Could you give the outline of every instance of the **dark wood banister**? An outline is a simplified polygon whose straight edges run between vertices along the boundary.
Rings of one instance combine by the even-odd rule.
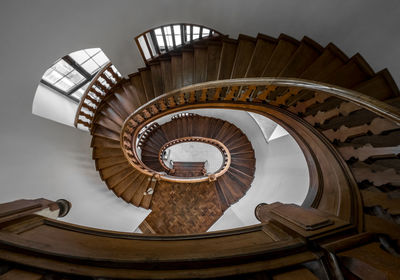
[[[400,113],[398,109],[390,105],[358,92],[327,84],[298,79],[268,78],[250,78],[246,79],[236,79],[215,81],[198,84],[186,87],[164,94],[141,106],[126,119],[121,130],[121,147],[126,157],[133,167],[134,167],[144,174],[152,176],[156,173],[152,170],[142,163],[137,154],[136,149],[132,148],[136,146],[137,137],[138,131],[142,128],[139,124],[139,130],[135,127],[133,134],[131,127],[131,132],[127,133],[128,124],[136,117],[141,117],[140,113],[147,108],[160,102],[167,104],[169,100],[177,100],[185,94],[190,93],[201,90],[220,89],[224,87],[234,88],[249,87],[254,88],[263,86],[286,87],[300,89],[307,89],[328,94],[341,99],[352,102],[360,106],[394,122],[400,125]],[[204,181],[208,178],[180,179],[167,176],[161,175],[160,179],[175,182],[197,182]],[[124,139],[127,135],[131,135],[134,139],[131,147],[129,147],[133,153],[133,157],[138,164],[132,161],[131,157],[127,153],[127,149]],[[241,100],[240,102],[259,104],[260,101],[254,97],[249,101],[245,101]],[[192,103],[185,100],[185,104]],[[230,102],[236,102],[233,98]]]
[[[162,158],[162,155],[165,150],[170,147],[177,144],[187,142],[200,142],[209,144],[214,146],[219,149],[223,157],[223,162],[221,166],[217,171],[210,175],[215,175],[206,177],[210,180],[214,180],[219,177],[223,175],[229,169],[231,161],[231,156],[228,148],[221,142],[215,139],[208,138],[202,137],[185,137],[181,138],[175,139],[164,144],[161,148],[159,152],[159,161],[163,168],[168,171],[172,170],[167,166],[165,164]]]
[[[82,108],[85,103],[86,99],[90,98],[89,93],[92,89],[93,86],[97,83],[99,78],[103,75],[105,71],[112,69],[112,65],[114,65],[110,62],[107,64],[98,72],[89,85],[82,96],[77,109],[74,122],[74,126],[77,127],[80,115],[84,115],[86,118],[88,114],[84,114],[84,112],[82,112]],[[103,97],[107,96],[107,91],[106,93]],[[109,86],[112,88],[113,84]],[[118,80],[115,82],[118,83]],[[109,89],[108,92],[110,91]]]

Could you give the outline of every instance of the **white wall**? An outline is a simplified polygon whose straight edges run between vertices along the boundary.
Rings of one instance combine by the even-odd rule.
[[[0,156],[1,190],[0,203],[11,201],[22,198],[31,199],[43,197],[52,200],[64,198],[72,202],[72,208],[70,212],[63,220],[77,224],[104,229],[133,232],[143,219],[148,215],[149,211],[133,206],[116,197],[101,180],[91,158],[90,142],[91,138],[88,133],[69,127],[32,115],[29,119],[27,126],[23,129],[16,127],[11,127],[4,133],[0,133]]]
[[[39,84],[36,91],[32,106],[32,113],[39,116],[70,126],[74,126],[74,122],[76,111],[78,107],[77,103],[47,87],[41,84]]]

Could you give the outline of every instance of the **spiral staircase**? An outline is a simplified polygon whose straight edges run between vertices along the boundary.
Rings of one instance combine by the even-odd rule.
[[[146,66],[125,78],[118,75],[110,63],[98,74],[82,97],[75,121],[76,127],[89,130],[92,136],[93,158],[100,175],[110,190],[127,202],[153,211],[140,227],[145,235],[115,233],[80,227],[33,216],[7,218],[9,214],[0,215],[2,248],[0,258],[7,261],[6,275],[16,271],[42,275],[54,273],[68,279],[80,276],[91,277],[146,279],[194,279],[203,278],[236,279],[233,275],[240,274],[237,279],[367,279],[397,279],[399,272],[400,159],[400,93],[389,72],[385,70],[375,73],[359,53],[349,58],[331,42],[325,48],[306,36],[300,41],[283,34],[276,38],[260,34],[255,38],[244,35],[232,39],[216,31],[203,38],[183,40],[181,46],[164,44],[164,48],[158,48],[150,30],[142,34],[145,45],[137,43],[145,59]],[[294,137],[304,153],[310,173],[310,188],[303,205],[261,204],[254,210],[260,225],[213,233],[204,233],[227,208],[241,198],[251,186],[255,169],[255,156],[251,144],[243,133],[228,121],[178,112],[204,108],[234,109],[258,113],[279,123]],[[163,164],[161,155],[166,146],[185,141],[201,141],[216,146],[224,156],[224,163],[217,172],[194,177],[174,177],[174,171]],[[186,203],[192,188],[198,189],[200,198],[192,204],[193,212]],[[174,116],[168,123],[158,124],[157,119]],[[174,202],[165,203],[172,193],[177,194]],[[201,218],[205,211],[210,218],[207,222]],[[54,240],[48,240],[45,236],[54,236]],[[19,213],[32,211],[19,209]]]

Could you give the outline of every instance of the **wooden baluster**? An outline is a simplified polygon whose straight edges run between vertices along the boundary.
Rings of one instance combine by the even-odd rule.
[[[349,128],[345,126],[341,126],[338,130],[329,129],[329,130],[322,131],[325,136],[331,141],[338,140],[342,142],[346,141],[350,137],[352,137],[366,134],[371,131],[373,134],[377,135],[385,131],[393,130],[400,128],[396,124],[391,121],[379,117],[374,119],[370,124],[366,124],[359,126],[351,127]]]
[[[271,105],[279,106],[280,105],[286,105],[286,101],[291,97],[298,94],[301,90],[302,89],[298,88],[290,87],[292,88],[288,88],[283,95],[277,97],[276,100],[270,102]]]
[[[340,106],[331,110],[323,112],[324,111],[320,111],[314,116],[310,115],[304,118],[304,119],[312,125],[319,124],[324,124],[326,120],[328,120],[334,117],[336,117],[340,115],[347,116],[351,113],[356,111],[362,109],[361,107],[353,103],[347,102],[343,102]]]
[[[202,90],[200,97],[198,101],[201,102],[205,102],[207,98],[207,94],[208,88],[207,90],[206,88]]]
[[[178,104],[181,105],[185,104],[186,103],[185,99],[185,95],[182,91],[180,94],[179,92],[178,100]]]
[[[257,95],[255,99],[252,100],[255,102],[261,102],[265,101],[268,97],[277,87],[278,86],[268,85],[264,90],[264,91]]]
[[[190,93],[188,102],[190,103],[194,103],[196,100],[195,91],[191,91]]]
[[[86,103],[83,103],[82,106],[82,108],[84,108],[93,113],[94,114],[96,113],[96,109],[95,109],[91,106]]]
[[[90,94],[94,94],[95,96],[101,100],[102,100],[104,96],[99,92],[92,87],[89,92],[88,95]]]
[[[101,76],[110,86],[111,88],[115,83],[106,75],[105,71]],[[106,71],[109,69],[108,67]],[[107,71],[110,72],[112,71]]]
[[[155,105],[154,104],[150,106],[149,109],[152,115],[156,115],[159,111]]]
[[[92,121],[93,117],[93,115],[88,114],[82,111],[79,113],[79,116],[83,116],[84,117],[90,121]]]
[[[153,115],[146,109],[144,109],[142,112],[142,114],[146,120],[147,119],[149,118]]]
[[[222,100],[229,101],[230,101],[234,99],[235,97],[235,95],[239,88],[238,86],[232,86],[229,91],[226,95],[224,99]]]
[[[173,96],[169,96],[167,100],[168,100],[168,107],[171,108],[176,107],[177,105]]]
[[[90,123],[88,122],[86,122],[80,119],[78,119],[77,122],[77,124],[81,124],[86,127],[89,128],[90,128]]]
[[[132,118],[137,122],[140,123],[144,122],[145,119],[143,118],[144,117],[139,114],[141,113],[137,114]]]
[[[346,146],[338,147],[338,149],[344,159],[347,160],[354,158],[363,161],[371,157],[379,156],[380,157],[384,156],[387,157],[395,157],[400,154],[400,145],[392,147],[374,147],[370,144],[366,144],[365,146],[359,147],[350,146],[350,145]]]
[[[366,180],[370,182],[376,186],[381,186],[387,184],[395,185],[396,186],[400,186],[400,174],[398,174],[394,168],[389,168],[382,170],[375,170],[367,164],[360,162],[358,162],[355,167],[352,167],[352,171],[357,182],[360,183]]]
[[[122,78],[116,73],[116,71],[115,73],[112,66],[110,66],[109,69],[108,69],[111,74],[115,80],[117,84]]]
[[[216,88],[215,91],[214,96],[210,98],[211,101],[215,101],[220,99],[220,95],[222,90],[222,88]]]
[[[94,86],[98,87],[99,89],[105,93],[109,92],[108,91],[108,90],[103,84],[102,85],[98,79],[94,84]]]
[[[97,108],[100,103],[100,102],[95,99],[88,94],[86,97],[86,99],[90,101],[92,103],[93,103]]]
[[[243,93],[240,96],[237,100],[238,101],[247,101],[247,100],[256,88],[256,86],[248,86],[247,90]]]
[[[331,95],[321,92],[315,92],[314,97],[305,101],[301,102],[299,102],[294,106],[289,107],[288,110],[296,114],[301,113],[305,113],[308,107],[309,108],[312,104],[322,103],[331,96]]]
[[[160,111],[164,111],[168,108],[167,107],[164,100],[162,99],[161,99],[157,101],[157,105]]]

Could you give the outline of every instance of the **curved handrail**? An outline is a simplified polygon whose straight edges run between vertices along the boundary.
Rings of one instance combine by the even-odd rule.
[[[221,33],[211,28],[202,25],[185,23],[173,23],[159,26],[149,29],[135,37],[135,41],[145,63],[147,63],[167,53],[175,50],[187,44],[192,44],[194,41],[216,37],[222,35]],[[198,38],[194,38],[193,33],[194,28],[198,28],[199,32]],[[178,29],[179,33],[175,34],[175,29]],[[203,31],[207,30],[205,36],[203,36]]]
[[[270,78],[247,78],[245,79],[238,79],[224,80],[202,83],[181,88],[162,95],[141,106],[126,119],[121,130],[120,140],[122,149],[125,156],[134,168],[149,176],[153,176],[154,172],[145,165],[139,158],[135,149],[137,136],[139,131],[148,120],[154,121],[158,115],[169,108],[197,103],[203,103],[215,101],[225,101],[229,103],[254,104],[266,103],[276,106],[280,106],[285,105],[288,98],[302,90],[310,90],[314,91],[318,94],[324,94],[352,102],[361,107],[371,111],[400,125],[400,113],[398,109],[390,105],[358,92],[327,84],[298,79]],[[276,90],[278,87],[284,89],[286,93],[282,96],[275,98],[270,98],[270,93]],[[196,178],[190,178],[192,179],[184,182],[199,182],[203,180]],[[160,179],[164,180],[171,181],[167,176],[161,175]],[[153,114],[151,108],[156,107],[158,111]],[[177,179],[171,179],[175,182]]]
[[[74,126],[78,128],[78,124],[81,124],[86,127],[90,128],[92,122],[96,111],[102,100],[109,94],[111,90],[121,79],[121,75],[115,67],[110,61],[98,72],[89,85],[83,94],[77,109],[74,122]],[[107,86],[100,82],[101,79],[105,81],[109,85]],[[87,121],[82,120],[80,117],[84,117]],[[87,108],[85,113],[84,108]],[[90,95],[91,92],[94,95]]]
[[[208,138],[204,137],[185,137],[181,138],[175,139],[164,144],[161,148],[158,155],[160,163],[165,170],[169,173],[172,169],[167,166],[164,162],[162,158],[163,152],[168,148],[172,146],[180,143],[189,142],[200,142],[209,144],[214,146],[219,149],[223,157],[223,162],[221,166],[217,171],[208,175],[215,175],[211,177],[207,176],[207,178],[213,179],[213,180],[221,176],[229,169],[231,161],[231,156],[229,151],[227,147],[221,142],[215,139]]]

